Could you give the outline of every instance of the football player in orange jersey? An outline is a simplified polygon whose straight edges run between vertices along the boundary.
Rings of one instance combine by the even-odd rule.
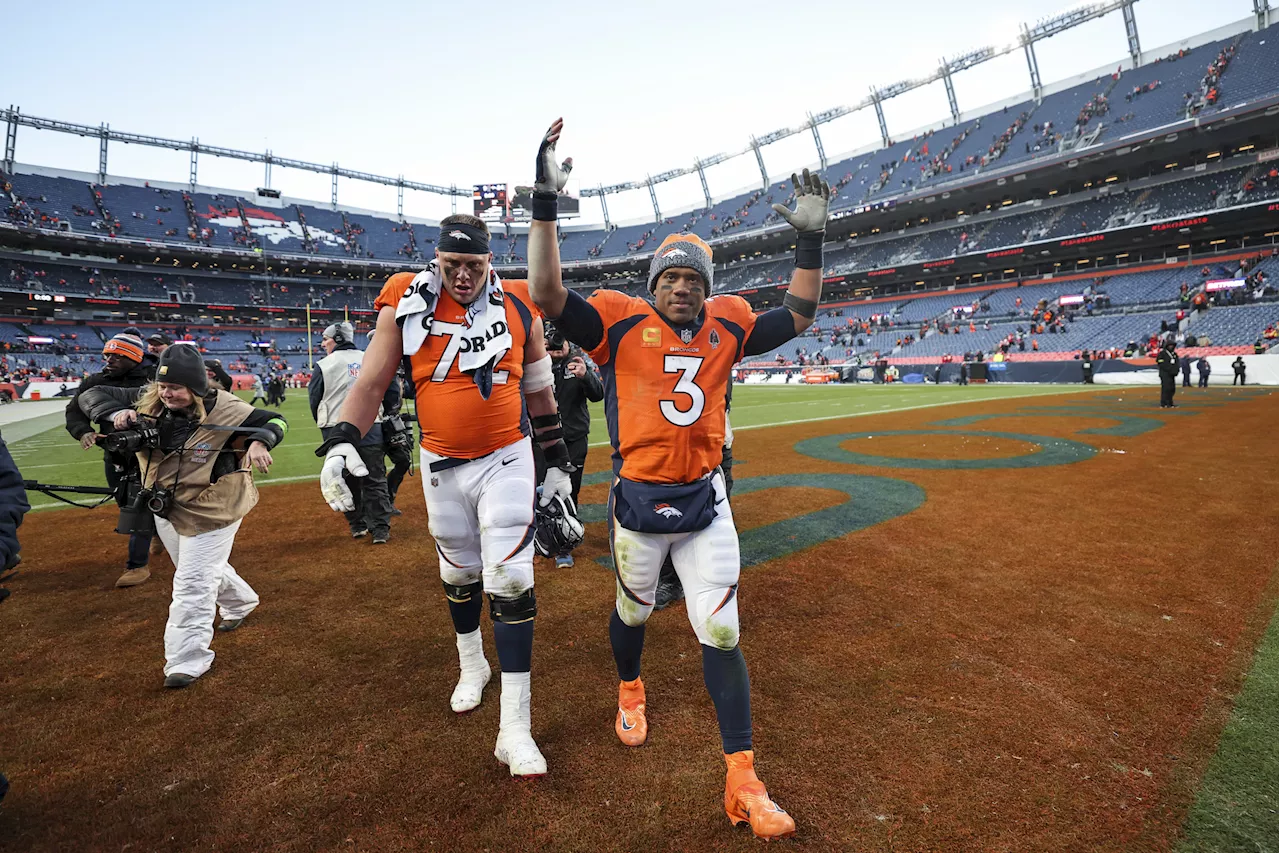
[[[796,268],[782,306],[757,316],[745,300],[731,294],[709,298],[713,279],[712,249],[695,234],[670,234],[655,251],[648,277],[652,302],[601,288],[586,299],[562,286],[556,230],[556,193],[566,182],[568,169],[555,163],[555,145],[563,126],[557,119],[539,148],[529,251],[530,288],[536,304],[568,338],[586,349],[601,369],[614,472],[609,504],[610,537],[616,575],[616,593],[609,633],[620,680],[615,732],[626,746],[639,746],[647,740],[646,696],[639,672],[645,623],[651,613],[661,565],[669,553],[684,586],[688,616],[701,646],[705,684],[715,705],[726,763],[725,809],[733,823],[748,822],[757,837],[778,838],[795,834],[794,820],[773,802],[755,773],[748,674],[740,647],[736,596],[740,569],[738,540],[720,468],[726,425],[725,398],[732,367],[744,357],[770,351],[808,328],[815,318],[822,284],[822,249],[830,189],[817,175],[795,176],[796,210],[773,206],[796,230]]]
[[[360,477],[359,440],[372,426],[385,391],[403,358],[414,392],[421,433],[421,462],[430,531],[436,542],[441,575],[456,634],[461,673],[450,704],[458,714],[477,708],[492,671],[484,656],[479,626],[483,592],[488,601],[502,677],[500,726],[494,755],[516,776],[544,775],[546,762],[530,733],[530,666],[535,612],[533,557],[535,482],[531,439],[538,442],[549,464],[543,484],[543,503],[571,494],[570,465],[556,406],[551,361],[546,354],[541,320],[524,281],[502,281],[492,269],[487,225],[475,216],[455,215],[443,219],[435,259],[422,273],[398,273],[390,277],[374,304],[378,311],[376,334],[341,411],[335,434],[317,452],[325,457],[321,480],[322,493],[333,509],[348,509],[351,498],[341,474],[345,468]]]

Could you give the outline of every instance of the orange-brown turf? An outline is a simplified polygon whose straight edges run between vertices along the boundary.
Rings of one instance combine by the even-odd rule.
[[[1194,415],[1161,416],[1154,389],[1105,389],[1097,397],[1129,399],[1166,425],[1133,438],[1076,434],[1111,422],[1095,418],[1005,417],[955,429],[1067,437],[1109,450],[1073,465],[1009,470],[876,469],[814,460],[791,449],[798,440],[827,434],[925,428],[940,419],[1033,406],[1088,404],[1082,395],[962,405],[738,433],[736,477],[833,471],[894,477],[920,484],[927,501],[910,514],[744,571],[740,591],[742,644],[751,673],[757,769],[771,796],[797,820],[794,849],[868,851],[1169,851],[1254,647],[1277,602],[1277,408],[1274,394],[1181,393],[1178,403],[1221,402]],[[6,850],[303,851],[487,850],[622,851],[759,849],[749,831],[731,828],[722,806],[724,763],[697,645],[681,605],[654,614],[648,625],[643,669],[651,730],[644,749],[627,750],[612,732],[618,684],[606,631],[615,582],[594,560],[607,553],[604,523],[592,523],[572,571],[539,560],[532,727],[550,768],[541,781],[515,781],[492,757],[499,712],[497,672],[478,711],[458,718],[447,704],[457,676],[456,652],[416,476],[406,482],[389,546],[353,540],[310,482],[268,488],[240,531],[231,563],[260,592],[262,604],[239,631],[214,636],[214,669],[185,691],[162,689],[162,640],[173,569],[156,557],[150,582],[116,591],[126,540],[112,534],[114,511],[31,514],[21,530],[25,563],[0,611],[0,767],[13,784],[0,809],[0,847]],[[1009,456],[1030,449],[1017,441],[920,436],[848,441],[855,453],[941,459]],[[844,497],[824,489],[790,488],[735,498],[737,525],[744,530],[832,505]],[[584,503],[604,501],[605,485],[584,488]],[[603,469],[607,453],[595,449],[588,468]],[[487,623],[486,654],[497,664]]]

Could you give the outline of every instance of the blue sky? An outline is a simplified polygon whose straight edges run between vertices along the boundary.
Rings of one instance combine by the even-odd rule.
[[[583,187],[634,180],[747,146],[749,137],[804,122],[806,114],[863,100],[869,88],[929,74],[940,58],[1015,39],[1018,26],[1071,8],[1061,0],[985,0],[980,4],[832,2],[651,2],[338,3],[334,2],[69,2],[12,4],[5,12],[6,73],[0,80],[0,100],[33,115],[258,151],[438,184],[528,183],[539,137],[556,115],[567,119],[561,155],[572,155]],[[1128,54],[1121,15],[1117,12],[1037,45],[1041,77],[1046,83],[1115,62]],[[1144,51],[1248,17],[1248,0],[1139,0],[1134,8]],[[960,109],[976,108],[1028,90],[1026,63],[1020,50],[955,77]],[[21,128],[18,161],[95,172],[98,141]],[[187,154],[113,144],[110,173],[186,182]],[[886,103],[890,134],[935,122],[949,113],[941,82]],[[865,110],[823,126],[824,149],[831,157],[879,139],[873,111]],[[262,166],[202,157],[201,184],[250,190],[263,182]],[[817,158],[808,133],[765,148],[766,165],[775,178]],[[713,195],[722,197],[759,180],[755,158],[746,155],[707,172]],[[287,195],[328,201],[329,177],[276,169],[271,183]],[[395,190],[343,181],[339,201],[352,206],[395,211]],[[686,208],[702,197],[696,175],[658,188],[664,210]],[[614,221],[652,215],[647,190],[610,197]],[[450,212],[448,200],[409,193],[405,213],[434,218]],[[599,204],[583,201],[584,220],[600,221]]]

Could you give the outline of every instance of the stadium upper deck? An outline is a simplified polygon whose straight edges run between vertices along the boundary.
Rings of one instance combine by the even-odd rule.
[[[850,213],[868,205],[891,204],[963,183],[993,182],[1012,167],[1033,169],[1107,146],[1137,142],[1184,122],[1201,122],[1276,100],[1280,84],[1275,60],[1276,24],[1260,30],[1240,32],[1053,91],[1037,102],[1033,99],[829,164],[826,173],[837,190],[832,211]],[[0,199],[9,223],[54,228],[129,241],[265,252],[276,255],[368,262],[395,262],[428,257],[438,231],[433,225],[395,217],[238,194],[116,180],[98,186],[93,180],[18,168],[7,179],[8,199]],[[779,224],[769,205],[790,199],[787,184],[774,184],[715,202],[711,207],[665,216],[661,221],[606,228],[564,229],[560,254],[566,263],[644,258],[667,234],[688,230],[715,244]],[[524,262],[524,232],[510,230],[494,242],[497,264],[518,267]]]

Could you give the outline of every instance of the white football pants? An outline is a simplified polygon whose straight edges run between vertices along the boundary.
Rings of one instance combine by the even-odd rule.
[[[236,572],[228,561],[241,520],[227,527],[194,536],[179,535],[168,520],[156,517],[155,527],[175,567],[171,605],[164,635],[165,660],[165,676],[177,673],[198,677],[208,671],[215,656],[209,647],[214,631],[215,606],[224,619],[239,619],[248,615],[259,603],[258,595]]]
[[[436,542],[442,581],[462,586],[483,580],[484,592],[511,599],[533,587],[533,552],[535,479],[531,440],[525,438],[486,456],[439,472],[431,472],[430,464],[443,458],[422,449],[421,454],[422,479],[428,514],[429,531]]]
[[[612,500],[610,506],[611,546],[617,580],[615,605],[622,622],[633,627],[643,624],[651,615],[661,566],[669,553],[685,593],[688,618],[701,644],[727,650],[737,645],[739,637],[737,592],[740,570],[739,543],[721,473],[717,472],[713,479],[716,501],[716,515],[709,527],[690,533],[666,534],[636,532],[621,527],[612,516]]]

